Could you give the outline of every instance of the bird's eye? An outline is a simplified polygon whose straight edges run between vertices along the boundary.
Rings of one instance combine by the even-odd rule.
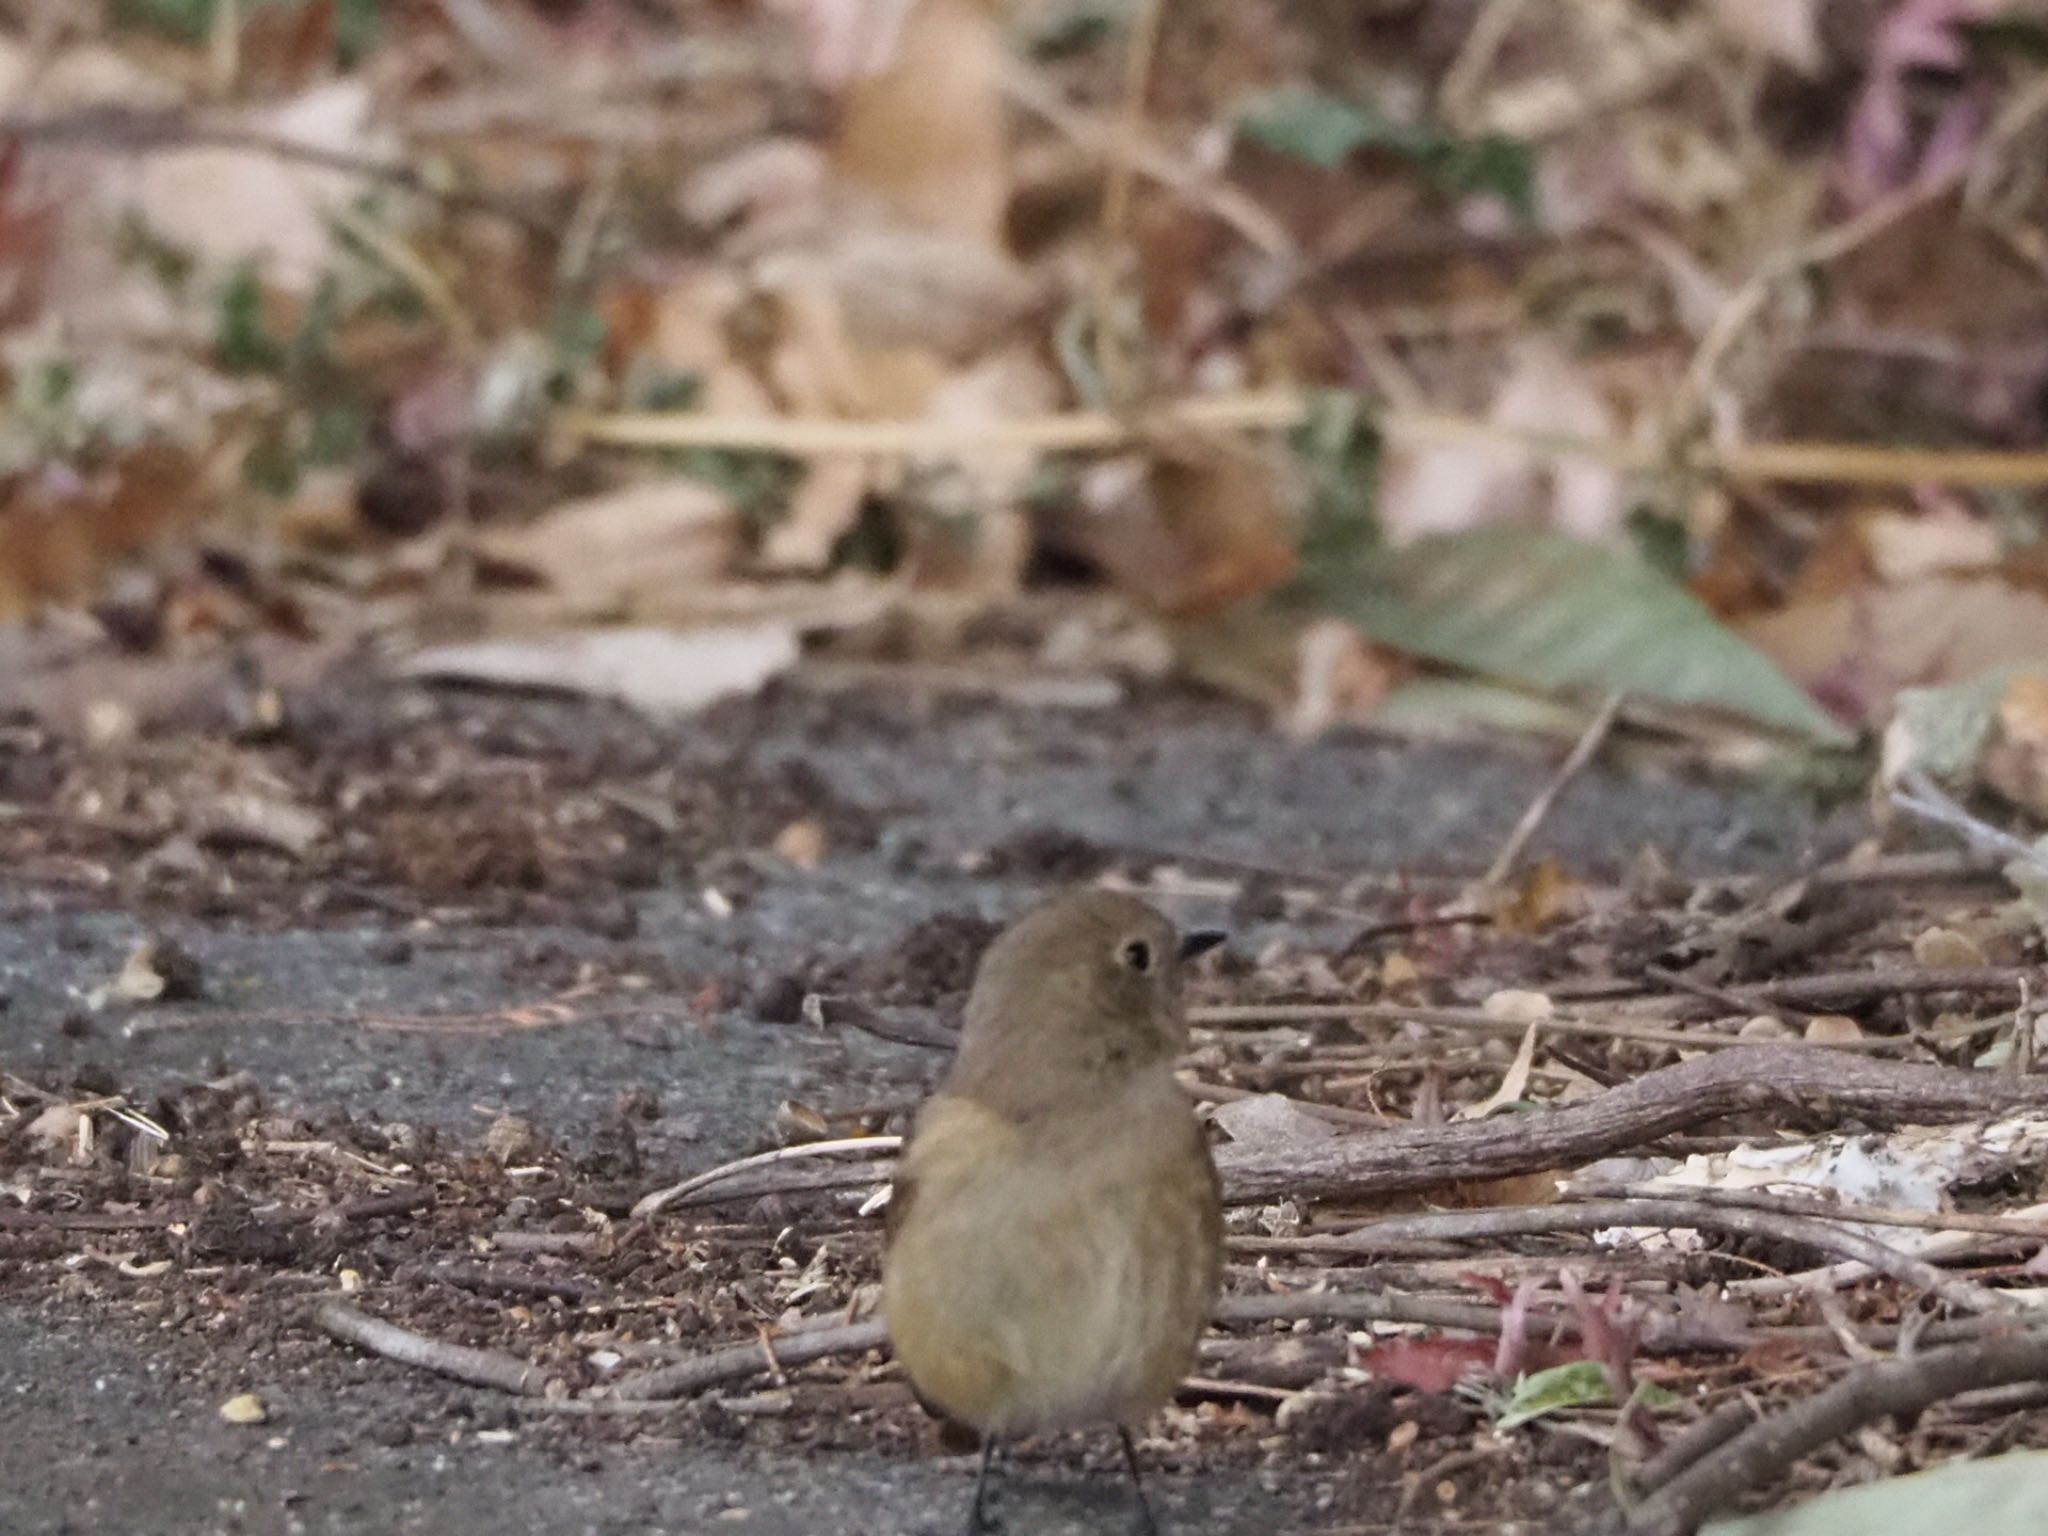
[[[1150,971],[1153,964],[1153,953],[1151,945],[1140,938],[1124,943],[1119,952],[1119,957],[1123,964],[1133,971],[1142,974]]]

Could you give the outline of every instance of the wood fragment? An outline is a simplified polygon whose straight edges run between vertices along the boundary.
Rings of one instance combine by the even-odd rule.
[[[1216,1155],[1227,1198],[1236,1204],[1284,1198],[1368,1197],[1578,1165],[1739,1111],[1777,1107],[1883,1124],[1974,1119],[2024,1107],[2048,1107],[2048,1078],[2013,1079],[1962,1069],[1880,1061],[1803,1046],[1746,1046],[1664,1067],[1578,1104],[1508,1117],[1333,1139],[1311,1147],[1284,1150],[1224,1146]]]
[[[887,1331],[880,1320],[790,1332],[765,1340],[751,1340],[625,1378],[616,1385],[611,1396],[620,1401],[644,1401],[682,1396],[712,1386],[769,1372],[771,1366],[793,1366],[836,1355],[860,1353],[887,1346]]]
[[[541,1368],[504,1352],[444,1343],[373,1317],[340,1302],[326,1301],[314,1309],[314,1321],[331,1336],[388,1359],[460,1381],[523,1396],[540,1396],[546,1389],[549,1374]]]

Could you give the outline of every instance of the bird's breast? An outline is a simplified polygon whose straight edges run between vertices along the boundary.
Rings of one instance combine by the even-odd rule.
[[[1213,1169],[1190,1110],[1176,1098],[1154,1113],[1096,1127],[1016,1126],[965,1100],[934,1104],[904,1160],[901,1185],[908,1193],[885,1263],[885,1308],[897,1354],[919,1391],[948,1413],[986,1432],[1005,1433],[1105,1420],[1133,1423],[1163,1404],[1192,1363],[1196,1342],[1213,1309],[1219,1264],[1219,1222]]]

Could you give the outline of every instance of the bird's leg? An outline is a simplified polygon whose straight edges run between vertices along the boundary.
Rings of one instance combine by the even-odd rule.
[[[1118,1429],[1126,1463],[1131,1477],[1137,1508],[1137,1517],[1132,1527],[1138,1536],[1158,1536],[1158,1529],[1145,1494],[1134,1441],[1128,1427],[1119,1424]]]
[[[985,1510],[985,1495],[991,1467],[998,1441],[994,1435],[984,1435],[981,1460],[968,1525],[968,1536],[982,1536],[993,1529]]]

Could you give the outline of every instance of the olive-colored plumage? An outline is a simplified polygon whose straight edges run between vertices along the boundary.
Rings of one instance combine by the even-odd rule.
[[[1181,996],[1182,942],[1159,912],[1129,896],[1092,889],[1061,896],[1026,915],[993,943],[978,967],[954,1064],[921,1113],[895,1178],[884,1277],[885,1313],[897,1356],[928,1405],[989,1437],[1106,1423],[1128,1430],[1162,1406],[1194,1362],[1196,1344],[1213,1311],[1220,1273],[1221,1217],[1215,1170],[1192,1106],[1172,1075],[1188,1040]]]

